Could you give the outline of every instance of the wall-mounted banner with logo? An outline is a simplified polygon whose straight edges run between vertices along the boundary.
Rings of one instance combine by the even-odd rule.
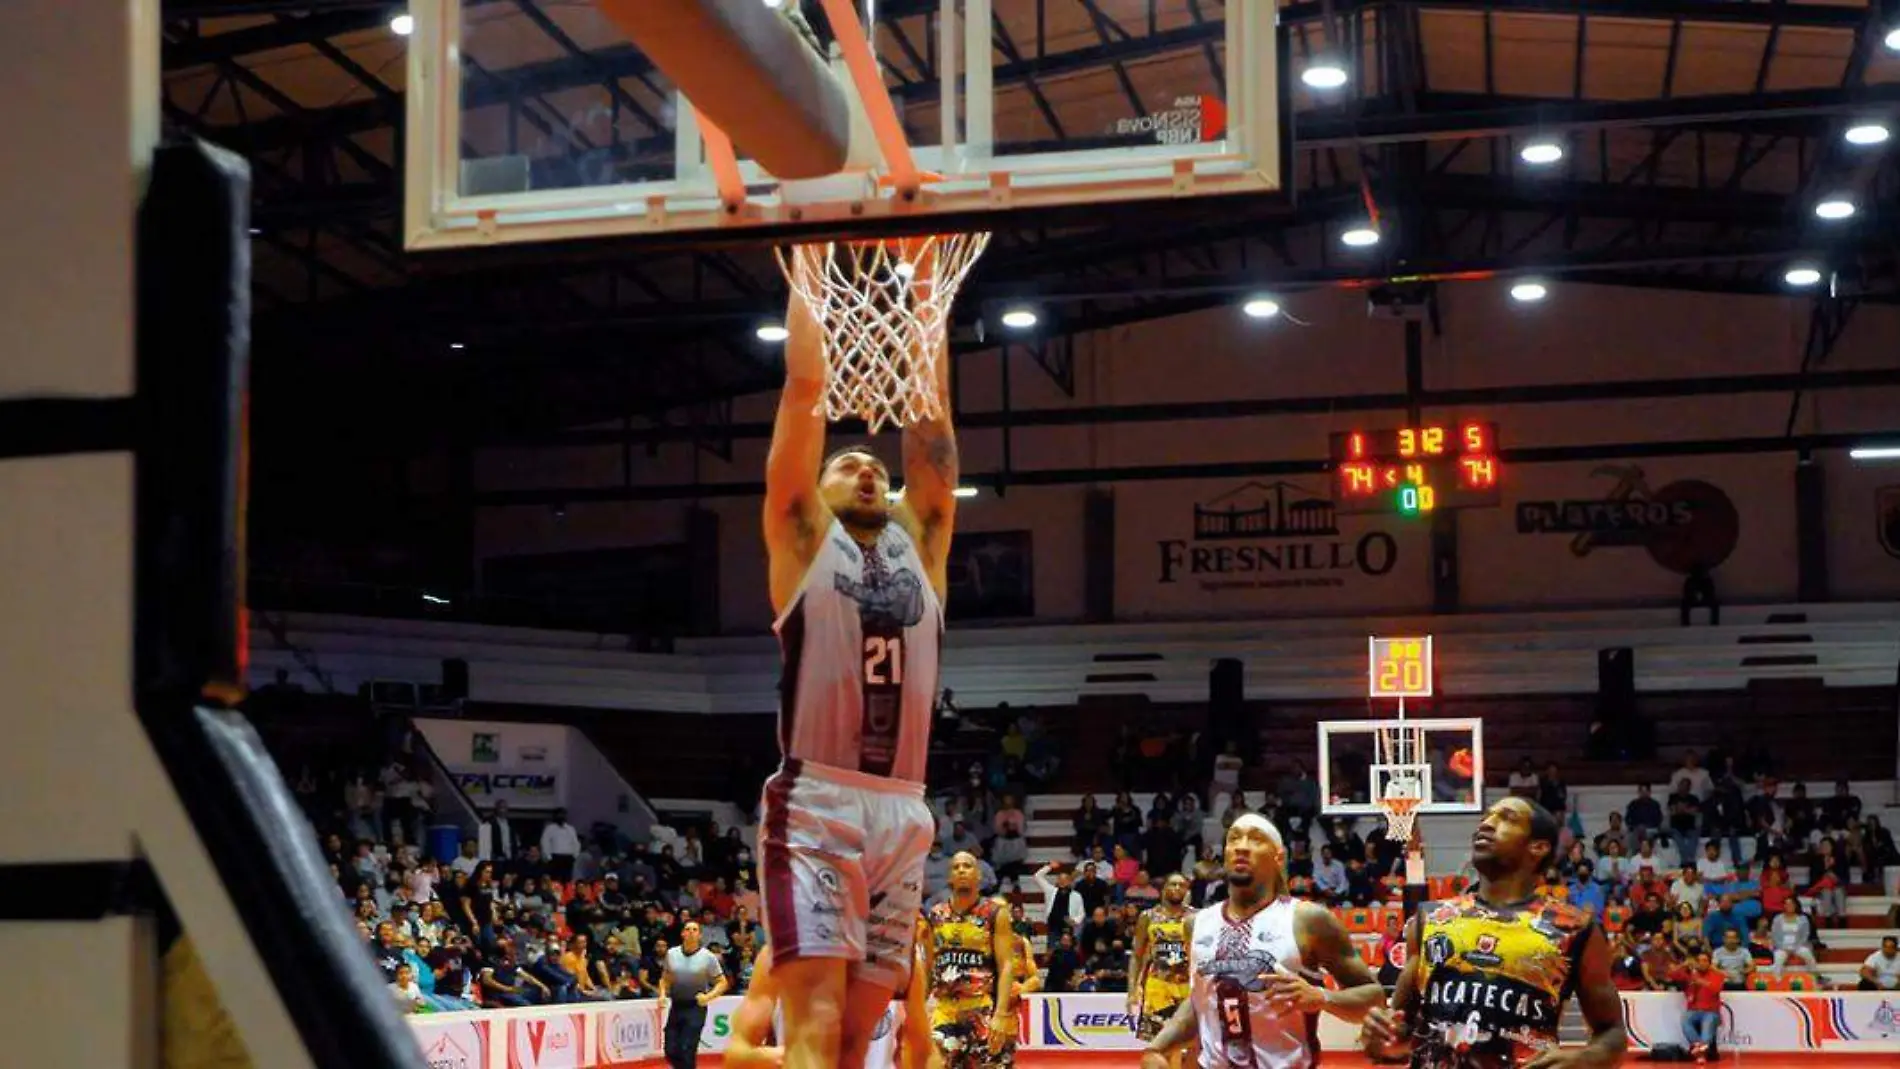
[[[1116,488],[1116,612],[1123,619],[1239,614],[1282,615],[1423,609],[1429,605],[1429,519],[1337,514],[1326,478],[1235,481],[1191,481],[1124,485]]]
[[[1568,535],[1572,554],[1582,559],[1603,548],[1640,547],[1662,568],[1685,575],[1699,568],[1712,572],[1732,555],[1740,535],[1739,513],[1726,492],[1711,483],[1694,479],[1673,481],[1653,487],[1642,467],[1607,465],[1596,472],[1606,480],[1606,493],[1601,499],[1520,501],[1514,506],[1518,533]]]
[[[485,809],[502,800],[516,810],[546,810],[569,805],[568,725],[436,719],[418,719],[415,724],[427,743],[441,759],[450,777],[477,808]]]

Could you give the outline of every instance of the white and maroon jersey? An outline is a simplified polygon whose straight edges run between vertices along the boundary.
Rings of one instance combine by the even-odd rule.
[[[929,731],[940,680],[942,609],[913,540],[898,522],[887,524],[873,547],[863,547],[835,519],[828,529],[797,593],[775,625],[784,657],[779,722],[780,745],[786,758],[919,783],[925,779]]]
[[[1309,1017],[1297,1011],[1279,1015],[1269,1006],[1263,976],[1279,971],[1296,971],[1301,965],[1294,923],[1297,901],[1283,896],[1240,923],[1228,918],[1225,902],[1202,909],[1194,916],[1190,960],[1191,995],[1197,1012],[1202,1069],[1303,1069],[1313,1063],[1309,1043]]]

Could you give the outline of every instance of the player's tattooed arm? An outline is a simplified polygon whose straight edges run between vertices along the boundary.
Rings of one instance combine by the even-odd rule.
[[[1613,983],[1609,948],[1601,929],[1592,925],[1579,961],[1576,989],[1579,1007],[1591,1032],[1591,1040],[1581,1048],[1549,1048],[1525,1063],[1524,1069],[1612,1069],[1622,1063],[1628,1051],[1628,1036],[1625,1028],[1621,998]]]
[[[1363,1021],[1370,1011],[1385,1004],[1385,994],[1352,943],[1339,918],[1329,910],[1312,903],[1301,903],[1296,913],[1295,932],[1303,961],[1312,963],[1336,978],[1340,990],[1329,992],[1289,973],[1274,973],[1267,978],[1270,999],[1308,1013],[1326,1012],[1349,1022]]]
[[[786,381],[780,397],[767,463],[763,525],[770,563],[769,579],[774,609],[779,610],[794,596],[827,523],[817,485],[822,466],[827,426],[818,411],[825,384],[822,328],[795,293],[789,300],[786,321],[789,336],[785,345]]]
[[[933,385],[938,402],[939,417],[906,426],[902,438],[904,489],[902,512],[907,514],[914,534],[918,537],[920,553],[940,598],[947,593],[947,556],[954,525],[956,500],[953,493],[960,481],[960,458],[951,415],[950,355],[946,339],[936,354],[936,380]],[[910,284],[917,288],[935,286],[935,254],[906,254],[916,267]]]

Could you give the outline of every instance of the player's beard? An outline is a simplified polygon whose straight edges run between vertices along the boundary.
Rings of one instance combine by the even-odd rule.
[[[852,506],[833,510],[836,516],[847,528],[870,533],[880,533],[890,522],[890,513],[888,509],[874,506]]]

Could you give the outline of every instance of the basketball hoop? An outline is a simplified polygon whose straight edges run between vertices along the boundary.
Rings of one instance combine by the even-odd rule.
[[[827,381],[819,412],[829,421],[861,417],[874,435],[886,425],[900,427],[941,417],[948,400],[939,392],[951,306],[963,281],[989,242],[989,233],[957,233],[900,241],[832,242],[806,244],[778,250],[779,264],[793,291],[821,328]]]
[[[1389,840],[1405,845],[1409,848],[1414,838],[1415,821],[1419,807],[1423,800],[1415,795],[1409,796],[1388,793],[1378,801],[1386,820],[1386,833]]]

